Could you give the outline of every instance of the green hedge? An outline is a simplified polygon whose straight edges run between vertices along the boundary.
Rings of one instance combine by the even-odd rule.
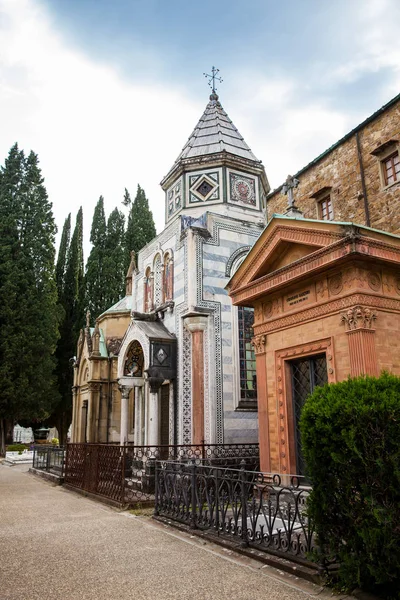
[[[27,447],[26,445],[20,444],[15,444],[9,445],[6,447],[6,451],[11,452],[19,452],[19,454],[23,454],[22,453]]]
[[[361,377],[318,388],[307,400],[303,409],[300,423],[304,456],[313,485],[309,508],[310,514],[314,521],[323,556],[335,555],[340,562],[339,582],[348,589],[356,587],[375,592],[387,598],[400,598],[400,378],[383,372],[379,378]]]

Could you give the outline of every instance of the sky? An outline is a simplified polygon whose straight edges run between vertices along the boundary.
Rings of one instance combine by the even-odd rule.
[[[217,87],[221,103],[256,156],[263,161],[272,189],[280,185],[289,173],[293,174],[400,92],[400,0],[393,0],[219,0],[0,0],[0,165],[15,142],[28,153],[32,149],[38,156],[60,234],[65,219],[70,211],[74,220],[79,206],[83,205],[86,241],[89,236],[94,207],[100,195],[105,197],[106,214],[121,204],[125,186],[134,197],[138,183],[146,190],[158,232],[164,228],[164,195],[158,183],[169,170],[206,107],[210,91],[203,73],[217,66],[224,81]],[[85,241],[86,258],[90,247]]]

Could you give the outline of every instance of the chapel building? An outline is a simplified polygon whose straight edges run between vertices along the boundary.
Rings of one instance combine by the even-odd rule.
[[[258,441],[258,404],[254,350],[251,344],[253,317],[252,308],[233,306],[225,288],[227,283],[262,232],[266,223],[266,198],[270,190],[264,166],[254,155],[222,107],[217,94],[213,91],[205,111],[176,161],[161,183],[165,196],[165,229],[140,251],[136,261],[133,256],[127,275],[125,297],[97,318],[95,328],[90,327],[89,318],[78,343],[73,392],[72,442],[133,442],[138,445],[253,443]]]
[[[306,397],[318,386],[345,380],[348,376],[377,375],[384,369],[400,376],[400,94],[371,116],[267,197],[269,223],[229,282],[229,293],[235,306],[255,309],[253,342],[256,354],[257,389],[259,412],[260,463],[262,471],[302,475],[306,472],[301,450],[299,419]]]

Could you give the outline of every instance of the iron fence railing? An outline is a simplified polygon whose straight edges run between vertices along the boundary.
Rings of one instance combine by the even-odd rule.
[[[193,528],[212,530],[220,537],[238,541],[242,546],[251,546],[298,562],[309,563],[311,554],[316,548],[314,528],[307,514],[307,499],[311,489],[304,478],[296,476],[269,475],[254,471],[248,471],[244,461],[239,469],[226,468],[197,464],[194,460],[190,465],[172,461],[156,461],[156,471],[155,514],[184,523]]]
[[[259,464],[259,451],[258,444],[199,445],[147,446],[95,444],[67,444],[65,475],[65,483],[78,489],[110,499],[121,505],[132,505],[140,503],[154,503],[156,460],[173,460],[180,464],[193,460],[199,464],[235,467],[244,459],[247,469],[257,469]]]
[[[35,445],[33,449],[33,468],[51,473],[60,477],[61,479],[64,475],[65,451],[64,447],[41,445]]]

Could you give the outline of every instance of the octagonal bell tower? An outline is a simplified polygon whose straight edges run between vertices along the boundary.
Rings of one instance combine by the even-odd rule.
[[[189,139],[170,170],[161,182],[165,195],[165,220],[166,226],[181,213],[195,217],[202,215],[206,211],[258,223],[266,220],[266,197],[270,188],[263,164],[255,156],[223,108],[214,89],[204,112]]]

